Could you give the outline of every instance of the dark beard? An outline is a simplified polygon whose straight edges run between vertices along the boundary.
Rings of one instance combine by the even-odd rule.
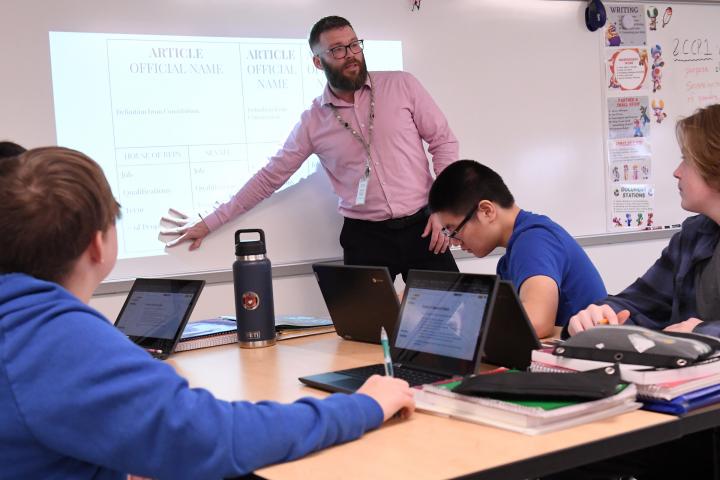
[[[366,82],[368,74],[364,58],[358,61],[353,59],[346,62],[339,68],[335,68],[328,64],[324,58],[320,57],[328,83],[335,89],[345,91],[355,91],[360,89]],[[353,63],[358,63],[360,68],[358,75],[353,78],[344,75],[342,71],[344,68]]]

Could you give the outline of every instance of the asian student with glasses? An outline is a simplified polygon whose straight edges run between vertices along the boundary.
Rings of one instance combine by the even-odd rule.
[[[484,257],[500,246],[506,249],[497,266],[497,273],[503,279],[512,281],[539,337],[552,336],[554,326],[565,326],[573,314],[581,308],[602,298],[607,294],[602,278],[582,248],[567,231],[547,217],[520,208],[499,174],[480,163],[470,160],[460,160],[447,167],[436,179],[429,192],[429,209],[438,216],[444,226],[443,233],[451,242],[478,257]]]

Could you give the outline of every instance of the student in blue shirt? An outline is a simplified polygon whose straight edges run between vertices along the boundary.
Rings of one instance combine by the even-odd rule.
[[[50,478],[125,479],[127,473],[162,479],[210,479],[242,475],[266,465],[291,460],[331,445],[356,439],[399,411],[408,415],[414,407],[410,388],[403,380],[374,376],[353,395],[334,394],[324,399],[304,398],[287,405],[270,402],[220,401],[206,390],[191,388],[168,364],[152,359],[88,304],[94,290],[114,266],[117,254],[117,233],[114,225],[120,209],[99,166],[87,156],[69,149],[51,147],[32,150],[0,162],[0,215],[3,233],[0,237],[0,446],[0,478]]]
[[[718,241],[720,236],[720,103],[698,110],[691,116],[680,120],[675,128],[683,159],[672,174],[677,178],[682,208],[699,214],[685,220],[680,231],[673,236],[661,256],[647,272],[619,294],[608,297],[580,311],[570,319],[569,332],[572,335],[604,322],[611,324],[625,323],[661,330],[701,333],[720,337],[720,250]]]
[[[444,233],[456,245],[478,257],[485,257],[498,247],[505,247],[506,251],[497,266],[497,273],[501,278],[512,281],[539,337],[553,335],[553,327],[566,325],[571,315],[583,306],[607,295],[602,279],[583,249],[563,228],[545,216],[523,210],[515,203],[514,198],[500,176],[490,168],[472,160],[461,160],[449,166],[437,177],[429,192],[429,209],[438,214],[445,228]]]

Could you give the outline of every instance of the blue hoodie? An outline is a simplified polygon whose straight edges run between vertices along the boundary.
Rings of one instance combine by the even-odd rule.
[[[60,286],[21,274],[0,274],[0,478],[63,478],[124,479],[127,472],[150,477],[180,479],[207,479],[241,475],[272,463],[287,461],[331,445],[352,440],[382,423],[382,409],[367,395],[333,395],[323,400],[305,398],[286,405],[270,402],[227,402],[216,399],[204,389],[191,389],[172,367],[151,358],[146,352],[137,347],[101,315]]]

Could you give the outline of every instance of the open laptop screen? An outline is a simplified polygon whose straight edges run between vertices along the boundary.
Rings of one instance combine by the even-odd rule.
[[[123,315],[119,317],[117,328],[130,337],[149,337],[167,339],[173,339],[177,332],[178,328],[194,298],[194,291],[185,292],[181,290],[176,292],[160,291],[136,290],[129,297]]]
[[[458,373],[473,373],[478,359],[478,345],[483,327],[497,283],[497,276],[427,271],[410,271],[392,353],[394,361],[439,371],[452,371]]]
[[[160,358],[164,358],[172,352],[181,335],[202,290],[205,282],[201,280],[149,279],[140,278],[136,279],[114,325],[135,343]]]

